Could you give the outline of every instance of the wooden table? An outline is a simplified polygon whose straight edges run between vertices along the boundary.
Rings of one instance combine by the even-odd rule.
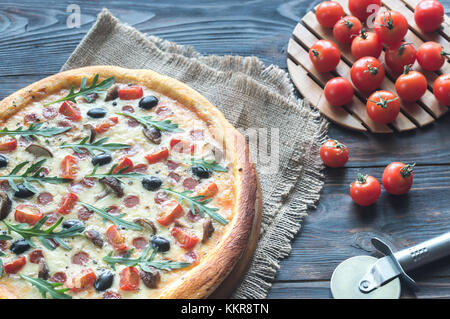
[[[369,238],[376,235],[390,242],[398,248],[413,244],[450,230],[450,116],[446,115],[428,127],[407,133],[381,136],[352,132],[330,124],[329,136],[340,140],[349,146],[351,157],[345,168],[325,170],[326,180],[317,209],[311,210],[294,242],[291,255],[281,262],[281,268],[269,294],[269,298],[330,298],[329,281],[333,270],[342,260],[355,255],[374,253]],[[212,1],[208,0],[184,1],[172,0],[110,1],[60,1],[53,0],[23,1],[0,1],[0,99],[21,88],[45,76],[56,73],[94,22],[97,14],[103,6],[109,8],[120,19],[144,32],[183,44],[191,45],[202,54],[257,56],[267,64],[275,64],[286,70],[286,47],[293,28],[304,14],[320,1],[301,0],[293,1],[271,0],[250,1],[242,0]],[[384,167],[392,161],[416,162],[414,187],[407,196],[393,197],[384,192],[374,207],[361,208],[353,204],[348,193],[349,185],[359,172],[381,177]],[[421,287],[416,297],[450,297],[450,258],[446,258],[413,275]],[[65,21],[70,14],[65,11],[72,2],[80,6],[82,16],[80,28],[68,28]],[[443,0],[446,12],[450,13],[450,0]],[[405,290],[404,297],[413,297],[411,293]]]

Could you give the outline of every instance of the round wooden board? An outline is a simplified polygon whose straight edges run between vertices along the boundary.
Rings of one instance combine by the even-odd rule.
[[[318,23],[314,12],[310,11],[302,19],[295,28],[288,45],[288,55],[287,66],[293,82],[302,96],[314,105],[325,116],[331,121],[346,128],[356,131],[378,133],[387,133],[407,131],[427,125],[431,123],[448,112],[449,108],[438,103],[433,94],[432,89],[435,79],[442,74],[450,73],[450,65],[448,60],[439,72],[431,72],[423,70],[416,61],[413,69],[421,72],[426,76],[428,83],[428,89],[424,96],[416,103],[406,103],[402,101],[401,112],[395,121],[388,125],[374,123],[367,114],[365,104],[368,94],[355,90],[355,95],[351,104],[341,107],[332,107],[326,100],[323,94],[323,89],[328,80],[339,75],[350,80],[350,69],[355,61],[348,46],[337,44],[341,52],[341,60],[335,71],[326,73],[318,72],[313,66],[309,58],[309,48],[321,38],[335,42],[332,30],[324,28]],[[423,43],[429,41],[434,41],[438,43],[448,52],[450,48],[450,17],[445,16],[442,30],[436,33],[425,34],[414,24],[414,8],[420,0],[385,0],[381,3],[385,9],[401,12],[409,22],[409,31],[405,37],[405,41],[414,45],[416,49]],[[388,91],[395,92],[395,80],[398,76],[386,67],[386,76],[380,88]],[[350,15],[347,0],[335,0],[343,6],[345,13]],[[378,59],[384,63],[384,51]]]

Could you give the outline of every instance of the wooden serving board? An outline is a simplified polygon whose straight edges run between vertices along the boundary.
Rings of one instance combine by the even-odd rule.
[[[402,101],[401,111],[395,121],[387,125],[375,123],[369,117],[366,111],[366,100],[370,94],[364,93],[355,89],[355,95],[351,103],[342,107],[333,107],[327,102],[323,93],[323,89],[328,80],[337,76],[341,76],[351,81],[350,76],[350,70],[355,60],[351,53],[350,46],[337,43],[334,38],[332,29],[323,28],[317,21],[314,12],[309,11],[295,27],[288,45],[288,55],[287,66],[293,82],[302,96],[310,102],[325,116],[331,121],[346,128],[356,131],[378,133],[387,133],[407,131],[430,124],[448,112],[449,108],[438,103],[433,94],[432,89],[435,80],[440,74],[450,73],[450,66],[448,62],[437,72],[424,71],[416,62],[413,69],[422,72],[428,80],[428,89],[424,96],[416,103],[406,103]],[[388,0],[382,1],[384,8],[400,12],[405,16],[409,23],[409,30],[405,37],[405,41],[414,45],[416,49],[423,43],[429,41],[434,41],[440,44],[446,51],[450,50],[450,19],[446,15],[444,19],[443,28],[437,32],[428,34],[421,31],[414,22],[414,9],[420,0]],[[320,39],[330,40],[337,44],[341,52],[341,61],[334,71],[326,73],[317,72],[309,58],[309,48]],[[386,66],[386,76],[379,89],[395,92],[395,83],[396,77]],[[342,6],[346,14],[350,15],[347,0],[337,0]],[[378,59],[384,64],[384,50]]]

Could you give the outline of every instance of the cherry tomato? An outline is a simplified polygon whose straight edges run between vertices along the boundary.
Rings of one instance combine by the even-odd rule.
[[[415,164],[409,165],[399,162],[393,162],[386,167],[383,174],[382,181],[383,185],[387,192],[393,195],[402,195],[407,193],[410,189],[412,185],[413,181],[413,168]]]
[[[188,232],[189,231],[179,227],[173,227],[171,231],[172,236],[173,236],[179,245],[181,247],[187,250],[191,249],[196,245],[199,240],[199,238],[195,236],[195,235]]]
[[[61,172],[60,176],[63,178],[72,179],[76,178],[77,172],[78,170],[77,161],[74,157],[70,155],[66,155],[61,163]]]
[[[5,273],[10,274],[15,274],[17,273],[25,266],[26,262],[26,257],[24,256],[19,258],[3,264],[3,269]]]
[[[131,159],[125,156],[120,159],[118,165],[113,169],[112,173],[114,174],[119,172],[126,173],[133,171],[134,167],[133,168],[133,163]]]
[[[369,16],[381,7],[381,0],[349,0],[348,3],[349,9],[352,15],[355,16],[362,21],[365,22]]]
[[[405,66],[414,64],[416,60],[416,50],[412,44],[403,42],[401,42],[387,48],[385,52],[385,60],[386,64],[394,73],[398,74],[403,72]]]
[[[125,87],[118,90],[118,94],[120,99],[123,100],[130,100],[139,99],[143,97],[143,89],[142,87],[134,86],[128,86],[130,87]]]
[[[348,160],[349,156],[349,152],[347,147],[343,144],[336,140],[331,139],[326,141],[321,145],[320,151],[320,156],[324,164],[330,167],[334,168],[343,167]]]
[[[29,204],[20,204],[15,208],[14,218],[17,222],[22,223],[26,223],[30,225],[31,226],[35,225],[38,221],[44,217],[44,214],[40,211],[39,207]]]
[[[316,12],[316,17],[320,25],[326,28],[332,28],[341,17],[345,16],[344,10],[340,4],[336,2],[332,1],[324,1],[317,7]]]
[[[9,152],[14,151],[17,147],[17,140],[11,137],[4,137],[0,139],[0,151],[3,152]]]
[[[149,164],[153,164],[164,160],[168,158],[169,156],[169,151],[167,148],[163,148],[163,149],[157,152],[144,156],[147,161]]]
[[[339,63],[340,59],[340,52],[337,46],[333,42],[326,40],[320,40],[314,44],[310,49],[309,54],[311,60],[315,68],[320,72],[328,72],[335,69]]]
[[[366,32],[364,28],[361,31],[360,35],[355,38],[354,39],[351,46],[351,52],[355,59],[359,59],[363,57],[370,56],[377,58],[379,57],[382,51],[382,45],[379,39],[377,34],[373,32]]]
[[[130,291],[134,291],[138,289],[140,282],[140,278],[138,269],[135,267],[126,267],[121,271],[120,276],[119,290]]]
[[[377,59],[373,57],[363,57],[354,63],[351,69],[351,77],[352,81],[356,88],[362,91],[366,92],[370,92],[376,90],[381,84],[385,76],[385,70],[383,64]]]
[[[392,45],[397,43],[401,41],[407,33],[408,29],[408,23],[405,17],[400,13],[396,11],[386,11],[379,13],[375,19],[374,30],[377,34],[381,42],[388,45]]]
[[[69,194],[64,195],[62,199],[61,204],[58,210],[58,213],[65,215],[69,214],[71,212],[75,205],[78,200],[78,196],[75,194],[71,192],[67,193]]]
[[[158,211],[156,219],[159,224],[166,226],[170,225],[173,222],[178,218],[182,216],[184,212],[182,206],[175,200],[171,200],[163,203],[160,210]]]
[[[201,200],[203,200],[214,197],[219,191],[217,184],[215,182],[211,182],[198,191],[197,194],[199,196],[204,196],[204,199]]]
[[[400,111],[400,102],[398,97],[394,94],[388,91],[381,90],[375,92],[368,98],[366,106],[369,117],[375,122],[385,124],[390,123],[396,119]]]
[[[358,173],[357,179],[351,184],[350,189],[350,195],[354,202],[361,206],[367,206],[371,205],[376,202],[379,197],[381,193],[381,186],[377,179],[371,176],[363,175]]]
[[[86,269],[84,269],[80,274],[73,278],[72,277],[72,282],[70,286],[70,291],[74,293],[76,293],[89,288],[93,287],[97,278],[97,277],[94,271],[90,268]]]
[[[419,48],[417,52],[417,59],[421,67],[426,70],[431,71],[436,71],[440,69],[445,62],[446,58],[449,54],[443,50],[443,48],[438,43],[430,41],[422,44]]]
[[[97,125],[96,125],[94,129],[97,134],[101,134],[107,132],[111,127],[115,126],[118,122],[118,117],[112,117],[107,120],[102,122]]]
[[[324,89],[324,93],[327,100],[331,105],[337,107],[342,106],[351,102],[354,94],[354,90],[352,84],[346,79],[341,77],[337,77],[328,81]]]
[[[170,149],[178,153],[193,154],[195,150],[195,145],[188,141],[179,139],[177,138],[172,138],[170,142]]]
[[[397,78],[395,85],[396,91],[399,97],[403,100],[407,102],[414,102],[420,99],[425,93],[427,89],[427,81],[425,77],[422,73],[415,71],[411,71],[409,67],[405,65],[405,71],[402,75]]]
[[[108,243],[115,249],[119,251],[126,251],[128,248],[125,242],[125,238],[120,232],[116,225],[111,225],[106,231],[105,236]]]
[[[424,0],[419,3],[416,7],[414,13],[414,17],[416,25],[424,32],[432,32],[438,30],[443,22],[444,18],[444,9],[442,5],[439,1],[433,0]]]
[[[333,30],[333,34],[337,42],[344,44],[348,44],[352,43],[353,39],[358,36],[362,28],[362,25],[359,19],[353,16],[347,16],[342,18],[334,25]]]
[[[64,101],[61,105],[58,112],[65,116],[69,120],[77,122],[82,120],[82,116],[80,110],[76,107],[74,103],[70,101]]]
[[[433,87],[433,91],[436,98],[441,104],[448,106],[450,106],[450,76],[449,74],[445,74],[440,76],[436,79],[436,80]]]

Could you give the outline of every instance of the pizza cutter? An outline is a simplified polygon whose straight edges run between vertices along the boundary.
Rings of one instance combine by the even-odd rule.
[[[409,271],[446,256],[450,255],[450,232],[444,234],[421,243],[409,248],[404,249],[394,253],[392,249],[385,242],[380,239],[375,237],[371,239],[373,246],[385,256],[379,259],[371,256],[357,256],[348,259],[339,264],[333,273],[331,280],[331,291],[334,299],[395,299],[400,297],[401,289],[400,278],[409,286],[414,290],[418,289],[414,280],[407,275],[406,271]]]

